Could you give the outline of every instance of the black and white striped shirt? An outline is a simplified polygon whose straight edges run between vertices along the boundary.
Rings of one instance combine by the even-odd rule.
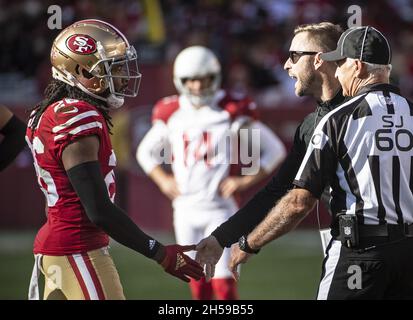
[[[392,224],[413,223],[413,104],[400,95],[398,88],[388,84],[375,84],[363,88],[355,97],[329,113],[321,120],[314,133],[294,182],[296,186],[309,190],[316,197],[320,197],[325,186],[331,185],[331,210],[334,214],[332,227],[336,226],[336,214],[344,211],[348,214],[356,214],[360,224]]]

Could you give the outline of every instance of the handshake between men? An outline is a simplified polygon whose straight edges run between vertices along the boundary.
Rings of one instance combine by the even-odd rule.
[[[224,249],[221,246],[215,237],[211,235],[199,242],[198,245],[185,246],[173,245],[165,247],[167,252],[164,259],[160,264],[164,267],[165,271],[178,278],[186,282],[189,282],[189,277],[199,280],[204,275],[201,268],[205,268],[205,278],[207,282],[214,277],[215,271],[215,267],[222,255]],[[246,262],[251,255],[248,253],[240,250],[238,246],[233,246],[229,266],[228,266],[233,275],[234,279],[238,281],[239,277],[238,269],[238,265]],[[196,258],[195,257],[196,262],[183,253],[194,249],[197,251]]]
[[[199,264],[184,253],[195,249],[195,245],[182,246],[180,245],[169,245],[164,247],[163,247],[161,255],[164,256],[160,259],[156,259],[166,272],[180,279],[185,282],[190,282],[189,277],[199,281],[204,276],[203,269]]]

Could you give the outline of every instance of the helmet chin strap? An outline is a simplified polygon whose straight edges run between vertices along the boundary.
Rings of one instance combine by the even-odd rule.
[[[123,106],[124,102],[124,97],[118,97],[112,93],[106,98],[103,97],[98,95],[91,92],[79,82],[76,79],[75,84],[76,88],[77,87],[87,94],[95,98],[105,102],[109,108],[117,109]]]
[[[95,94],[91,92],[85,87],[71,74],[65,70],[61,71],[56,69],[57,68],[52,67],[52,73],[54,78],[61,81],[66,83],[72,86],[75,86],[81,90],[85,93],[99,100],[103,101],[107,104],[109,108],[117,109],[121,107],[124,103],[124,97],[119,97],[111,93],[107,98],[102,97],[102,96]]]
[[[108,106],[109,106],[114,109],[117,109],[123,106],[124,102],[124,97],[119,97],[113,94],[110,94],[107,98],[106,103],[107,101]]]
[[[214,100],[215,95],[219,88],[221,82],[221,78],[220,74],[215,74],[216,79],[212,85],[204,94],[200,96],[192,94],[190,90],[183,83],[181,78],[174,77],[174,83],[176,88],[179,93],[185,95],[190,102],[192,104],[196,107],[202,107],[200,106],[210,105]]]
[[[215,95],[215,91],[211,90],[209,90],[203,94],[202,95],[198,95],[192,94],[190,90],[184,86],[182,86],[182,92],[194,106],[199,107],[207,105],[210,105],[213,101]]]

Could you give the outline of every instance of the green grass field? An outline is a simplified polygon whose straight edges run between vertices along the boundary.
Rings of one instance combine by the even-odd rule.
[[[243,266],[239,285],[240,299],[314,299],[316,292],[321,268],[322,256],[320,239],[317,231],[296,231],[270,244]],[[111,243],[111,253],[119,271],[125,294],[128,299],[190,299],[189,289],[186,284],[168,275],[155,263],[116,243]],[[0,299],[26,299],[33,263],[31,249],[34,233],[28,232],[0,232]],[[158,234],[158,238],[166,243],[173,243],[172,235]]]

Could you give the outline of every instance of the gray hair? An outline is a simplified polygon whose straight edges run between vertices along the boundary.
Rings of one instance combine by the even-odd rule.
[[[386,72],[387,70],[389,77],[392,70],[392,65],[390,64],[385,65],[362,62],[366,65],[368,74],[369,73],[372,73],[381,72],[379,73]]]
[[[385,74],[389,77],[392,70],[392,65],[390,64],[385,65],[379,64],[370,63],[362,61],[361,62],[366,65],[368,73],[373,75],[380,74]],[[360,60],[358,59],[346,58],[349,60]]]

